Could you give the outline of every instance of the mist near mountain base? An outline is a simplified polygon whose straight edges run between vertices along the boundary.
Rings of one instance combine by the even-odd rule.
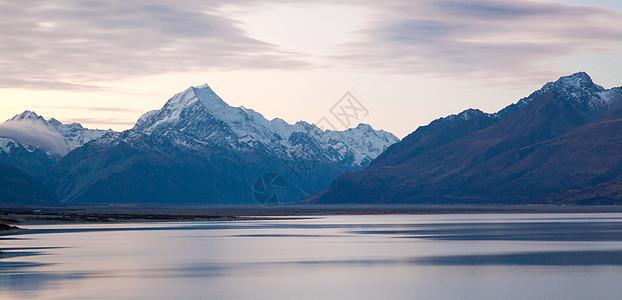
[[[46,127],[36,124],[31,121],[23,121],[19,120],[17,121],[8,122],[0,125],[0,136],[11,138],[24,145],[31,145],[47,152],[59,153],[62,157],[71,150],[62,135],[56,132],[51,131]]]

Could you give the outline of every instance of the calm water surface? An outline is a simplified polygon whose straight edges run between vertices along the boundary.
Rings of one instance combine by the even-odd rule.
[[[492,214],[488,215],[421,215],[325,216],[291,220],[225,221],[182,223],[144,223],[28,226],[28,234],[0,237],[0,249],[7,254],[0,262],[0,299],[89,299],[364,299],[622,299],[622,214]]]

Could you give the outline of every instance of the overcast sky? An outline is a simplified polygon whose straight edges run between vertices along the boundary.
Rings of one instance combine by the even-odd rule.
[[[493,112],[520,99],[547,82],[578,71],[585,71],[598,83],[608,88],[622,84],[622,1],[561,0],[557,1],[452,0],[322,1],[243,1],[27,1],[0,1],[0,119],[7,119],[27,109],[49,118],[54,117],[63,122],[80,122],[87,127],[120,130],[129,129],[142,113],[162,106],[168,98],[192,85],[208,84],[230,105],[253,108],[268,118],[280,117],[291,123],[301,120],[313,122],[330,115],[329,111],[346,92],[351,92],[370,113],[357,120],[393,132],[400,138],[434,119],[470,108]]]

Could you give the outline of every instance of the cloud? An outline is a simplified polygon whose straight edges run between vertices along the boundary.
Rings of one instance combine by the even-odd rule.
[[[343,1],[338,4],[369,10],[365,28],[351,34],[355,41],[341,45],[340,51],[327,56],[317,54],[324,62],[310,61],[310,56],[284,50],[279,46],[252,37],[239,26],[243,21],[226,15],[223,5],[236,6],[248,9],[269,3],[293,5],[304,5],[309,3],[276,0],[259,2],[246,0],[218,1],[132,1],[106,0],[30,1],[25,6],[21,1],[0,1],[0,88],[54,89],[61,90],[99,90],[101,82],[158,74],[223,70],[326,68],[461,78],[491,78],[511,80],[531,79],[537,81],[551,78],[551,69],[558,69],[559,59],[576,55],[619,55],[622,38],[622,12],[598,7],[576,6],[553,2],[514,0],[390,0],[384,1],[358,0]],[[316,5],[337,3],[331,0],[320,0]],[[322,15],[316,20],[322,23]]]
[[[79,123],[83,125],[85,124],[104,125],[108,126],[111,125],[124,125],[133,126],[135,123],[135,121],[129,121],[124,119],[106,118],[92,118],[87,117],[83,118],[63,118],[62,121],[64,123]]]
[[[344,45],[344,53],[334,57],[335,61],[353,65],[363,69],[383,70],[387,72],[458,78],[466,77],[540,81],[549,78],[559,65],[559,60],[568,56],[586,54],[597,55],[619,54],[622,43],[622,12],[603,8],[575,6],[549,2],[490,0],[450,1],[421,0],[415,1],[391,1],[382,7],[381,17],[374,20],[369,27],[357,33],[362,37],[359,41]]]
[[[144,109],[125,107],[121,107],[99,106],[69,106],[55,105],[51,106],[47,105],[45,106],[40,106],[41,108],[66,111],[69,110],[81,111],[98,112],[127,112],[129,113],[144,112]]]
[[[52,131],[39,121],[27,120],[20,120],[16,121],[8,121],[0,125],[0,137],[7,137],[17,141],[23,145],[32,145],[44,151],[52,152],[64,156],[70,151],[70,147],[67,144],[63,136],[58,133]]]
[[[17,87],[33,89],[89,90],[97,87],[96,82],[171,72],[198,71],[223,69],[284,68],[299,67],[307,64],[275,46],[246,36],[236,25],[236,21],[217,14],[215,10],[217,4],[204,1],[73,1],[29,1],[28,6],[18,1],[0,1],[0,88]]]
[[[446,13],[450,15],[458,15],[470,18],[498,19],[505,20],[513,18],[525,17],[542,15],[546,15],[559,12],[559,6],[543,5],[532,5],[523,1],[511,1],[513,2],[484,0],[474,1],[454,1],[437,1],[432,5],[436,8],[441,9]]]

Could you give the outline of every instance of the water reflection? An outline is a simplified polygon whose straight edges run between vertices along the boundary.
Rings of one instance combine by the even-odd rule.
[[[481,241],[485,240],[528,241],[622,241],[622,221],[610,222],[576,222],[568,221],[566,222],[539,222],[519,223],[515,222],[458,224],[454,223],[426,224],[419,224],[412,226],[419,229],[379,230],[351,231],[357,234],[371,234],[394,235],[402,237],[447,240],[462,240]]]
[[[420,264],[441,265],[517,265],[544,266],[578,266],[613,265],[617,266],[622,265],[622,250],[614,250],[612,251],[560,251],[544,252],[522,253],[496,254],[476,255],[450,256],[425,257],[416,259],[416,263]]]
[[[356,298],[363,299],[388,298],[462,298],[466,295],[477,295],[476,299],[523,298],[556,298],[560,295],[581,298],[610,298],[621,293],[622,269],[622,214],[589,214],[539,215],[518,214],[514,215],[356,216],[334,216],[299,219],[183,223],[146,223],[32,226],[23,234],[0,239],[0,248],[6,255],[0,259],[0,298],[66,298],[275,298],[279,299]],[[584,282],[592,282],[589,289]]]

